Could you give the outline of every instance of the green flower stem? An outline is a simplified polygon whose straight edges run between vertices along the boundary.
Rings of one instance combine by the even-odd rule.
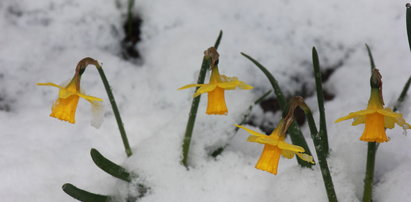
[[[370,63],[371,71],[376,68],[376,67],[373,57],[370,47],[369,48],[368,44],[365,44],[368,54],[370,61]]]
[[[299,105],[304,112],[306,116],[307,120],[310,130],[314,145],[316,150],[318,161],[323,179],[323,180],[327,194],[328,200],[331,202],[336,202],[338,201],[336,195],[333,184],[331,175],[329,170],[328,165],[326,158],[327,157],[326,152],[323,147],[323,146],[320,134],[318,133],[312,113],[310,109],[300,97],[301,101],[300,101]]]
[[[184,137],[183,141],[182,152],[183,158],[181,162],[185,167],[188,167],[188,156],[190,145],[196,117],[200,100],[201,96],[201,94],[193,99],[191,107],[189,114],[189,118],[187,123]],[[212,62],[212,58],[210,56],[206,55],[203,58],[203,59],[200,71],[197,82],[197,84],[204,84],[204,82],[207,71],[210,67]],[[222,36],[223,32],[220,30],[219,34],[215,43],[214,48],[217,49],[220,43]],[[197,91],[199,87],[197,87],[195,91]]]
[[[276,80],[270,72],[262,65],[253,58],[244,53],[241,53],[241,54],[255,64],[265,75],[269,80],[273,88],[277,98],[279,105],[283,112],[283,117],[285,116],[285,112],[289,110],[285,109],[287,108],[286,100],[282,91]],[[288,132],[290,135],[291,140],[294,145],[296,145],[300,146],[304,148],[307,154],[311,155],[311,153],[305,139],[296,123],[294,122],[293,122],[288,130]],[[310,163],[300,159],[301,158],[296,158],[300,166],[305,167],[309,167],[313,166]]]
[[[116,104],[115,99],[112,93],[112,91],[104,72],[102,67],[97,63],[96,66],[101,78],[108,96],[110,102],[115,116],[120,133],[125,149],[125,151],[128,157],[129,157],[132,155],[132,151],[131,151],[126,133],[124,127],[123,123],[121,119],[119,111]]]
[[[411,82],[411,77],[409,77],[409,78],[404,86],[402,91],[394,107],[393,106],[393,110],[394,112],[398,110],[402,104],[405,99],[407,92],[409,89]]]
[[[320,121],[319,129],[320,127],[319,133],[323,147],[323,151],[324,151],[326,156],[328,156],[329,152],[328,136],[327,131],[324,103],[324,95],[323,91],[321,74],[320,69],[320,65],[317,51],[316,50],[313,46],[312,51],[313,67],[316,86],[317,96],[318,105],[319,109]]]
[[[188,155],[193,131],[196,117],[199,104],[201,95],[200,95],[194,98],[193,99],[189,115],[189,117],[186,128],[183,143],[183,155],[182,164],[187,167],[188,165]],[[205,79],[206,74],[211,64],[211,57],[207,56],[204,56],[199,75],[198,79],[197,84],[203,84]],[[198,88],[197,86],[196,90],[197,92]]]
[[[366,175],[364,181],[364,185],[363,202],[371,202],[372,200],[373,179],[374,176],[375,162],[377,147],[377,143],[373,142],[369,142],[368,145],[367,157],[366,170]]]

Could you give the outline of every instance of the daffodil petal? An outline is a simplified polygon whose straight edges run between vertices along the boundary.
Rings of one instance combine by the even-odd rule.
[[[396,122],[397,122],[396,118],[391,117],[387,116],[384,116],[384,127],[387,128],[391,129],[394,128]]]
[[[249,85],[244,82],[240,81],[240,85],[238,87],[245,90],[249,90],[255,88],[253,86]]]
[[[362,116],[373,113],[377,112],[375,111],[377,110],[365,109],[367,110],[362,110],[355,112],[350,113],[346,116],[340,118],[335,121],[335,123],[339,123],[338,122],[350,119],[357,117]]]
[[[226,82],[218,83],[218,86],[227,90],[232,90],[238,87],[238,88],[242,89],[247,90],[253,89],[253,87],[249,85],[242,81],[234,80],[235,81],[230,81]]]
[[[217,87],[223,88],[227,90],[232,90],[236,88],[238,86],[238,82],[234,81],[229,81],[231,82],[225,82],[216,84],[219,86]]]
[[[266,137],[266,135],[264,134],[262,134],[252,130],[240,125],[235,124],[236,127],[243,129],[252,135],[259,137]]]
[[[203,84],[195,93],[193,96],[194,97],[196,97],[201,94],[209,92],[215,89],[218,86],[215,84]]]
[[[304,153],[296,153],[297,156],[301,159],[310,163],[315,164],[315,163],[312,156],[309,155]]]
[[[404,128],[405,129],[410,129],[411,127],[411,125],[407,123],[406,122],[402,117],[402,116],[396,119],[397,126],[398,125]]]
[[[198,87],[206,84],[189,84],[187,85],[186,85],[182,87],[178,88],[178,90],[181,90],[194,87]]]
[[[290,159],[294,157],[295,152],[286,150],[281,150],[281,155],[286,158]]]
[[[283,150],[287,150],[295,152],[303,152],[305,151],[304,148],[301,147],[296,145],[289,144],[284,141],[280,141],[277,146],[281,149]]]
[[[60,89],[64,89],[65,88],[61,86],[50,82],[48,83],[38,83],[35,85],[46,86],[51,86],[56,87]]]
[[[365,122],[365,116],[357,116],[359,117],[355,117],[353,122],[352,125],[355,126],[359,124],[364,124]]]
[[[93,127],[97,128],[101,128],[100,127],[103,122],[104,118],[104,107],[103,102],[97,101],[91,101],[87,100],[91,103],[92,108],[91,106],[92,118],[90,123]]]
[[[249,136],[247,139],[248,142],[258,142],[258,137],[254,136]]]
[[[398,118],[402,116],[400,113],[396,113],[394,112],[389,108],[384,108],[386,109],[381,109],[377,110],[377,112],[387,117]]]
[[[252,142],[254,142],[267,145],[276,146],[277,146],[278,142],[279,142],[278,140],[262,137],[253,136],[249,136],[247,139],[247,141]]]
[[[81,93],[76,93],[78,96],[83,98],[89,101],[103,101],[103,99],[91,96],[86,95]]]
[[[263,137],[258,137],[256,142],[263,144],[272,145],[272,146],[276,146],[278,145],[280,141],[277,139],[271,138],[270,136],[267,136]]]
[[[220,74],[222,75],[220,75],[220,80],[223,82],[227,82],[236,81],[239,79],[236,77],[229,77],[225,75]]]
[[[410,126],[403,118],[401,113],[397,113],[392,111],[392,109],[388,108],[384,108],[386,109],[378,109],[380,110],[376,111],[384,116],[384,127],[387,128],[393,128],[395,123],[405,129],[409,129],[410,127]]]

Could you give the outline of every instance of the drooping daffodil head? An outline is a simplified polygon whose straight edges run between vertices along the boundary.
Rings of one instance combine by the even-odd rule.
[[[296,155],[303,160],[314,164],[313,157],[309,155],[304,153],[305,152],[304,148],[296,145],[289,144],[285,140],[284,122],[282,120],[277,128],[269,135],[262,134],[247,128],[239,125],[235,125],[251,134],[246,141],[259,143],[264,144],[264,148],[262,153],[255,167],[258,169],[269,172],[275,175],[277,174],[279,160],[281,156],[290,159]]]
[[[353,126],[361,124],[365,124],[365,128],[361,137],[360,138],[361,141],[382,143],[389,141],[385,131],[386,128],[391,129],[397,124],[404,129],[411,129],[410,125],[405,121],[401,113],[392,112],[394,111],[389,108],[384,108],[384,104],[382,96],[382,87],[381,76],[377,70],[374,70],[371,79],[371,93],[367,108],[359,111],[350,113],[346,116],[339,118],[335,122],[345,121],[343,120],[353,119]]]
[[[227,106],[225,100],[225,90],[233,90],[237,88],[244,89],[248,90],[253,88],[253,87],[240,80],[236,77],[228,77],[224,75],[220,75],[219,71],[217,66],[212,67],[210,79],[208,84],[189,84],[178,89],[180,90],[185,89],[193,87],[199,87],[195,93],[194,93],[193,97],[196,97],[204,93],[208,93],[208,102],[207,107],[206,114],[213,115],[226,115],[228,112]]]
[[[75,123],[75,116],[78,103],[80,97],[88,101],[92,106],[93,114],[97,114],[101,115],[102,107],[102,100],[103,99],[83,94],[80,90],[80,76],[76,74],[73,78],[67,85],[63,86],[52,83],[37,83],[37,85],[46,86],[50,86],[54,87],[59,88],[59,92],[57,100],[54,102],[50,116],[73,124]],[[98,127],[101,125],[101,121],[95,122],[91,121],[93,126]],[[96,117],[92,117],[95,119]]]

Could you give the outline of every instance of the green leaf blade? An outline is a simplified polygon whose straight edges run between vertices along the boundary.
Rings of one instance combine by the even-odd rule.
[[[92,159],[97,166],[107,173],[119,179],[123,180],[127,182],[131,182],[131,175],[122,167],[114,163],[106,158],[99,152],[95,149],[93,147],[90,152]]]
[[[72,197],[80,201],[87,202],[108,202],[110,201],[110,197],[108,196],[97,194],[96,194],[80,189],[73,185],[69,183],[67,183],[62,186],[63,191]]]
[[[329,152],[328,136],[327,131],[325,112],[324,101],[324,95],[323,91],[322,82],[319,59],[317,51],[315,47],[313,47],[312,50],[312,56],[314,73],[317,96],[318,105],[320,118],[320,127],[319,134],[321,138],[321,144],[323,147],[323,152],[324,150],[326,156],[328,156]]]

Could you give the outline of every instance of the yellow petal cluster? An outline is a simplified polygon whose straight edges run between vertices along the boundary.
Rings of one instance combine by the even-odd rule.
[[[102,101],[102,99],[95,97],[86,95],[80,92],[80,77],[74,77],[69,84],[64,87],[53,83],[37,83],[37,85],[46,86],[51,86],[56,87],[60,89],[58,99],[54,102],[50,116],[71,123],[75,124],[75,115],[77,107],[78,102],[80,97],[85,99],[92,104],[97,101]]]
[[[257,132],[240,125],[234,125],[243,129],[252,135],[248,137],[247,141],[252,142],[256,142],[265,145],[262,153],[255,167],[258,169],[266,171],[271,173],[275,175],[277,174],[278,166],[280,155],[286,158],[291,159],[296,155],[303,160],[314,164],[313,157],[303,153],[305,152],[304,148],[295,145],[289,144],[285,141],[285,136],[282,132],[283,122],[280,122],[279,126],[268,136]]]
[[[225,90],[232,90],[236,88],[244,89],[248,90],[253,88],[253,87],[240,80],[236,77],[228,77],[224,75],[220,75],[217,67],[213,67],[209,83],[207,84],[189,84],[178,89],[181,90],[193,87],[199,87],[197,91],[194,93],[193,97],[196,97],[204,93],[208,93],[208,102],[206,114],[212,115],[210,114],[218,115],[224,115],[228,113],[228,111],[225,100]]]
[[[390,108],[384,108],[382,100],[378,89],[372,89],[371,95],[366,109],[355,112],[350,113],[346,116],[339,118],[334,122],[338,122],[350,119],[354,119],[352,125],[365,124],[365,128],[360,140],[368,142],[375,142],[380,143],[387,142],[389,139],[386,134],[385,129],[387,128],[392,129],[396,124],[400,126],[405,129],[409,129],[410,125],[404,120],[402,114],[393,112]]]

